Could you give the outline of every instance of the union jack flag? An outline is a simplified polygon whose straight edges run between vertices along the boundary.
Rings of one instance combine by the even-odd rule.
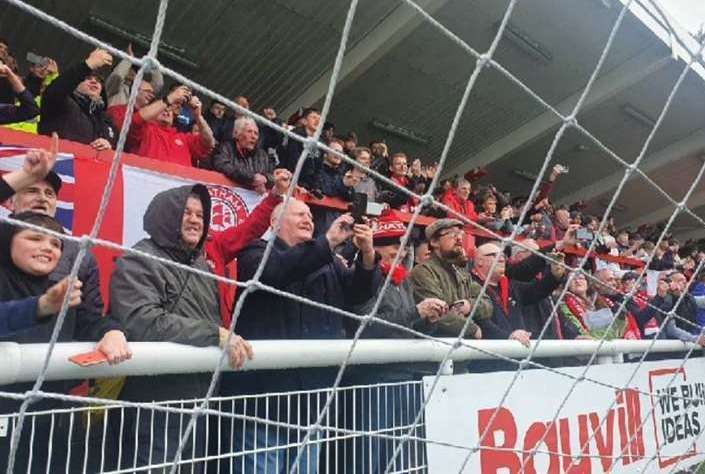
[[[59,153],[53,170],[58,174],[62,181],[62,186],[58,196],[57,205],[56,218],[67,231],[71,234],[73,228],[74,210],[74,190],[75,184],[74,161],[74,155],[66,153]],[[6,145],[0,145],[0,174],[1,174],[21,168],[24,160],[25,155],[30,148],[22,146]],[[9,211],[5,208],[0,207],[0,214],[4,215],[8,215]]]

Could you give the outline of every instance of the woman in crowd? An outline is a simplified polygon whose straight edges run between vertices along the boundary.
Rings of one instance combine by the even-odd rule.
[[[559,306],[557,332],[559,339],[610,339],[622,337],[625,331],[626,322],[624,316],[618,316],[617,320],[610,326],[611,321],[615,316],[612,311],[618,309],[617,305],[606,297],[597,293],[588,283],[585,275],[580,272],[573,276],[563,301]]]

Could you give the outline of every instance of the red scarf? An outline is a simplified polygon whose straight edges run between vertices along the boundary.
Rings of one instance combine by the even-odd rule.
[[[402,265],[397,265],[392,269],[391,265],[387,263],[381,263],[380,268],[383,274],[386,276],[392,271],[391,281],[395,286],[399,286],[403,282],[406,277],[408,273],[407,269]]]
[[[579,298],[572,294],[567,293],[564,299],[564,301],[573,315],[575,315],[583,330],[587,333],[589,332],[583,320],[584,315],[586,310]],[[625,318],[626,325],[623,337],[624,339],[641,340],[641,334],[637,323],[634,316],[629,312],[627,312]],[[608,298],[598,295],[597,299],[607,307],[612,310],[614,307],[614,302]]]
[[[575,316],[584,332],[588,334],[589,332],[583,320],[583,317],[586,311],[586,310],[581,300],[576,295],[569,293],[565,294],[564,301],[571,313]]]
[[[496,297],[499,298],[499,304],[501,305],[505,315],[505,317],[509,318],[509,281],[508,276],[504,275],[498,280],[497,285],[498,291],[490,285],[487,286],[488,291],[491,290],[495,293]],[[473,268],[472,272],[478,279],[480,282],[484,282],[484,278],[475,270]]]

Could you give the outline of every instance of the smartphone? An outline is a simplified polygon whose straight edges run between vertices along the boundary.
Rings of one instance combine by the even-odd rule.
[[[585,241],[590,241],[594,239],[594,235],[593,232],[591,232],[583,228],[579,228],[576,233],[576,237],[578,240]]]
[[[364,224],[363,216],[366,214],[367,206],[367,194],[355,192],[353,196],[353,200],[350,206],[351,214],[356,224]]]
[[[40,56],[32,52],[27,52],[26,59],[29,63],[37,66],[41,66],[44,67],[48,65],[48,59],[45,57]]]
[[[70,361],[82,367],[87,367],[104,363],[108,362],[107,356],[101,352],[96,350],[94,351],[79,354],[69,357],[69,361]]]

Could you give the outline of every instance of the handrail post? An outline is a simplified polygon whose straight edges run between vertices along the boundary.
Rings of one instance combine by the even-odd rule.
[[[454,371],[454,364],[452,359],[449,359],[442,364],[441,363],[440,375],[453,375]]]

